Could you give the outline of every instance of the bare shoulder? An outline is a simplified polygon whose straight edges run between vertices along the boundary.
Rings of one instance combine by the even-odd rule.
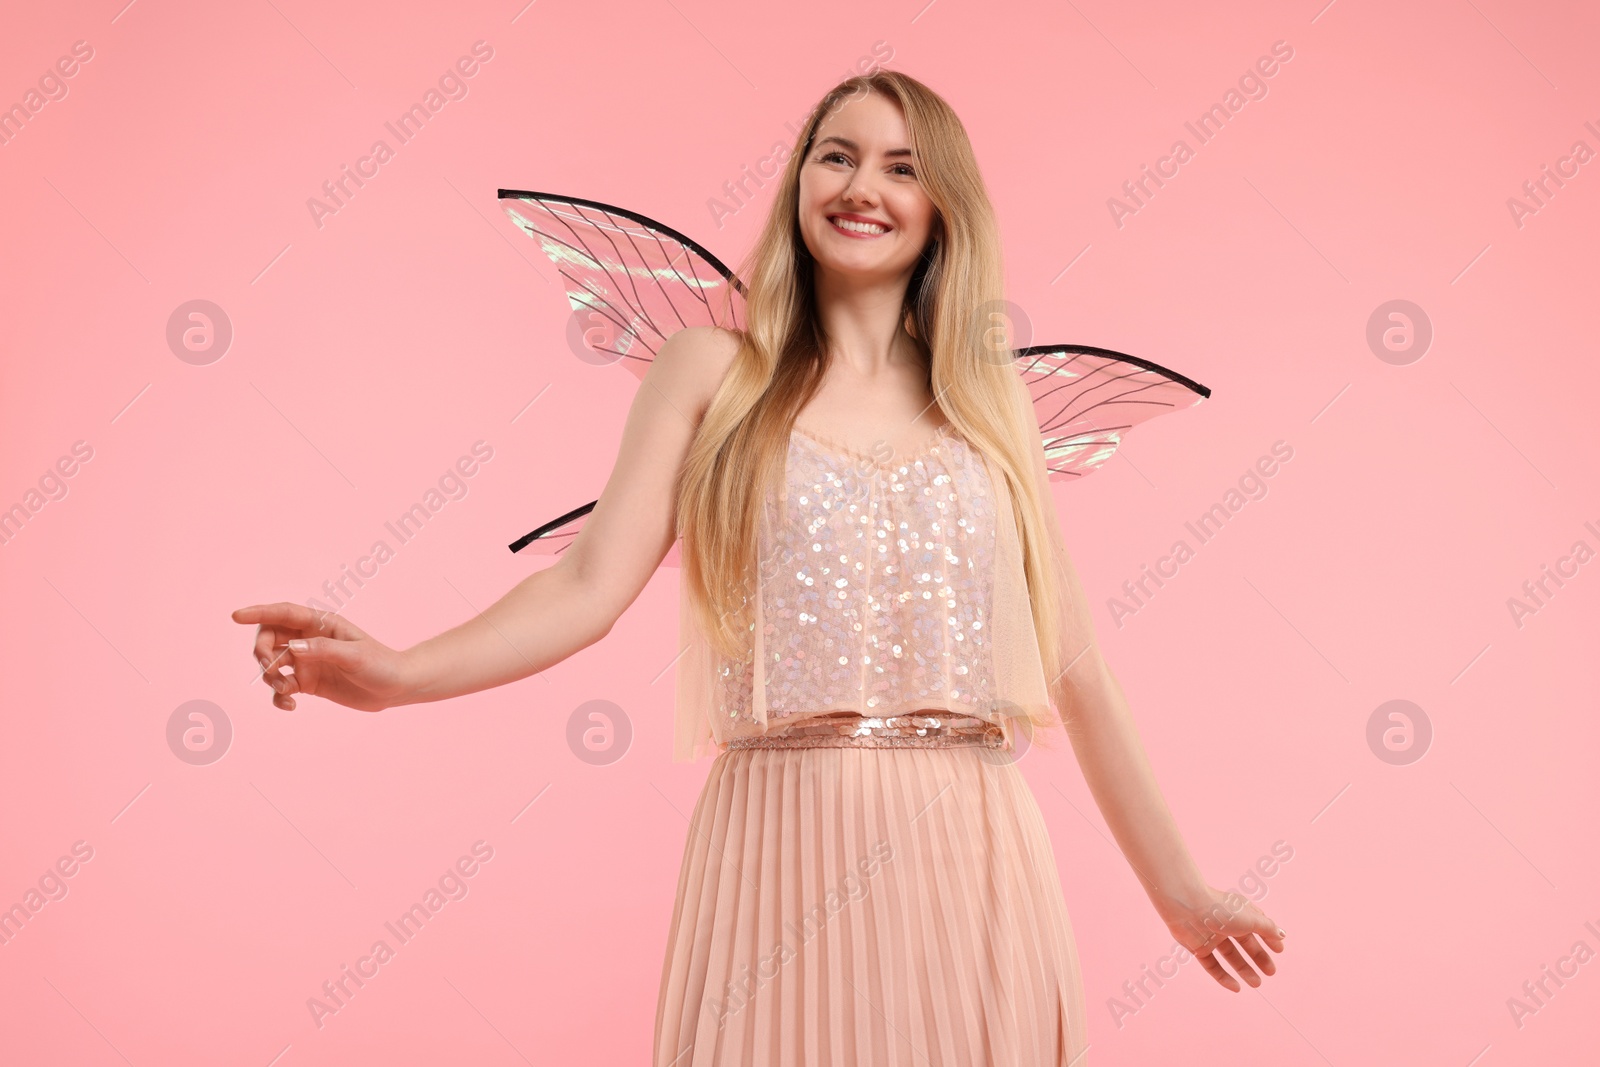
[[[698,415],[703,414],[723,381],[743,341],[739,333],[715,326],[692,326],[680,330],[669,336],[658,351],[648,373],[656,386]]]

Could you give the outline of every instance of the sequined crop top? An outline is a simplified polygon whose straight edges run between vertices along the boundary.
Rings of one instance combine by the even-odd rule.
[[[916,452],[884,461],[795,429],[791,435],[782,492],[768,495],[750,642],[739,657],[718,656],[706,641],[686,590],[680,593],[680,655],[676,684],[675,761],[695,759],[734,738],[781,730],[832,711],[884,717],[930,708],[958,712],[1000,723],[1009,737],[1014,716],[1048,714],[1049,700],[1007,487],[985,456],[946,424]]]

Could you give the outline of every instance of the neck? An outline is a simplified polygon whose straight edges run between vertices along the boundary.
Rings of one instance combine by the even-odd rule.
[[[879,281],[869,281],[820,270],[814,280],[818,315],[829,344],[828,360],[841,361],[862,377],[869,378],[907,362],[921,359],[915,341],[903,328],[904,300],[910,275]]]

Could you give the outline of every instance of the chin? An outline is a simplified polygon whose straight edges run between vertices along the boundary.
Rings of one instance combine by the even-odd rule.
[[[826,269],[839,276],[870,282],[898,277],[906,272],[902,269],[898,269],[886,264],[856,264],[832,262],[823,262]]]

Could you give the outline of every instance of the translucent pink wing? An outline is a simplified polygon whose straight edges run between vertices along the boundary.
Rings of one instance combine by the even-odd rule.
[[[595,351],[612,355],[641,379],[667,336],[689,326],[717,325],[739,330],[744,311],[745,287],[729,268],[697,242],[660,222],[624,208],[575,197],[501,189],[497,194],[508,217],[521,232],[534,239],[558,272],[569,301]],[[591,502],[546,523],[509,545],[514,553],[526,547],[538,554],[561,554],[572,541],[596,503]],[[677,566],[679,550],[676,542],[663,563]]]
[[[579,198],[501,189],[498,194],[503,208],[515,226],[534,240],[557,269],[574,313],[581,313],[582,326],[595,337],[594,351],[613,355],[641,379],[666,336],[689,326],[718,325],[738,330],[743,316],[745,288],[733,272],[700,244],[664,224],[627,209]]]
[[[1193,406],[1211,395],[1211,389],[1152,362],[1111,350],[1081,345],[1035,345],[1015,352],[1015,366],[1029,387],[1039,422],[1051,480],[1073,480],[1095,472],[1114,454],[1125,435],[1135,426],[1165,412]]]

